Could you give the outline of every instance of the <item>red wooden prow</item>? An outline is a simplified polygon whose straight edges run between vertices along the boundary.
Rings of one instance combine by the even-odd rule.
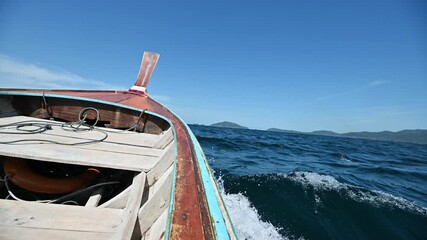
[[[130,91],[141,92],[146,93],[146,88],[154,70],[158,60],[160,56],[159,54],[148,52],[144,52],[140,68],[137,79],[134,85],[130,90]]]

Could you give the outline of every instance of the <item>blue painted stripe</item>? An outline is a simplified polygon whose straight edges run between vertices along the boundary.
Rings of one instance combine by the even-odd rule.
[[[210,214],[214,222],[215,238],[223,240],[230,239],[224,219],[217,197],[214,187],[216,188],[216,184],[213,182],[211,180],[208,167],[206,164],[205,157],[203,153],[199,143],[195,136],[191,130],[188,126],[186,126],[189,132],[194,145],[199,166],[204,186],[208,204]]]

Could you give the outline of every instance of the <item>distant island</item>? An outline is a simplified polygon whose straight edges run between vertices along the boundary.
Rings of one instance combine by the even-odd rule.
[[[423,129],[409,130],[404,130],[396,132],[387,131],[377,132],[366,132],[368,131],[360,132],[351,132],[342,134],[324,130],[319,131],[307,132],[302,132],[289,130],[285,130],[276,128],[270,128],[266,130],[269,131],[282,132],[289,133],[308,134],[315,135],[330,136],[339,137],[358,138],[376,140],[394,141],[401,142],[409,142],[414,143],[427,144],[427,130]]]
[[[366,131],[360,132],[338,133],[332,131],[322,130],[315,131],[309,132],[305,132],[275,128],[270,128],[265,131],[279,132],[295,134],[304,134],[326,136],[339,137],[356,138],[374,140],[392,141],[399,142],[403,142],[423,144],[427,144],[427,129],[404,130],[396,132],[387,131],[375,132],[370,132]],[[248,127],[242,126],[236,123],[231,122],[227,121],[224,121],[208,125],[214,127],[228,128],[241,129],[249,129]],[[193,125],[200,125],[198,124],[190,124]]]
[[[232,122],[224,121],[223,122],[215,123],[210,125],[210,126],[217,127],[229,128],[242,129],[249,129],[248,127],[242,126],[238,124]]]

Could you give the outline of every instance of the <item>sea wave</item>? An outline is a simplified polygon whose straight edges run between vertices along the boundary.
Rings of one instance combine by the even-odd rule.
[[[312,172],[291,172],[282,174],[264,174],[245,176],[223,175],[220,186],[223,198],[240,239],[309,239],[313,238],[326,239],[333,237],[342,238],[353,238],[357,235],[361,238],[372,238],[377,235],[381,238],[388,238],[394,235],[406,238],[410,236],[417,238],[424,234],[420,229],[427,217],[427,209],[420,206],[404,198],[377,190],[372,190],[339,181],[335,177]],[[389,226],[391,228],[380,232],[372,233],[375,224],[379,227]],[[366,219],[368,215],[371,219]]]
[[[314,172],[293,172],[280,175],[301,185],[305,188],[313,188],[315,192],[326,190],[330,191],[331,190],[338,191],[346,197],[358,202],[368,203],[375,207],[385,207],[385,206],[413,212],[427,216],[427,208],[419,206],[415,203],[401,197],[395,196],[394,195],[377,190],[369,190],[353,185],[340,182],[332,176],[319,174]]]
[[[427,178],[427,153],[425,145],[410,144],[296,134],[278,133],[265,131],[239,130],[204,127],[196,127],[195,134],[199,139],[211,166],[216,172],[216,176],[222,175],[225,190],[223,194],[225,202],[241,239],[296,239],[300,238],[313,239],[427,239],[427,204],[426,200],[427,192],[426,184]],[[269,234],[269,229],[277,234]]]
[[[253,149],[256,150],[264,149],[275,150],[288,150],[291,148],[285,144],[272,142],[270,141],[255,138],[247,139],[243,139],[223,138],[217,137],[197,136],[198,141],[202,142],[205,144],[211,144],[211,145],[224,150],[233,151],[245,151]]]
[[[217,181],[223,199],[228,211],[228,213],[232,221],[237,234],[240,239],[244,239],[248,240],[257,239],[285,240],[290,238],[283,236],[279,233],[281,229],[274,226],[269,222],[263,221],[258,213],[257,209],[252,205],[248,198],[241,193],[233,194],[225,192],[222,178],[220,176]]]

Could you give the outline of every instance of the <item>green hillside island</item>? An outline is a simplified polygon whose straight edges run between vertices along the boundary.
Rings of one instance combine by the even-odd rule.
[[[396,132],[387,131],[377,132],[351,132],[342,134],[324,130],[320,131],[306,132],[300,132],[296,131],[286,130],[275,128],[271,128],[266,130],[269,131],[282,132],[289,133],[293,133],[306,134],[327,136],[357,138],[376,140],[380,140],[402,142],[406,142],[423,144],[427,144],[427,130],[425,129],[408,130],[404,130]]]
[[[223,122],[215,123],[210,125],[210,126],[217,127],[229,128],[244,129],[248,129],[248,127],[242,126],[238,124],[232,122],[224,121]]]

